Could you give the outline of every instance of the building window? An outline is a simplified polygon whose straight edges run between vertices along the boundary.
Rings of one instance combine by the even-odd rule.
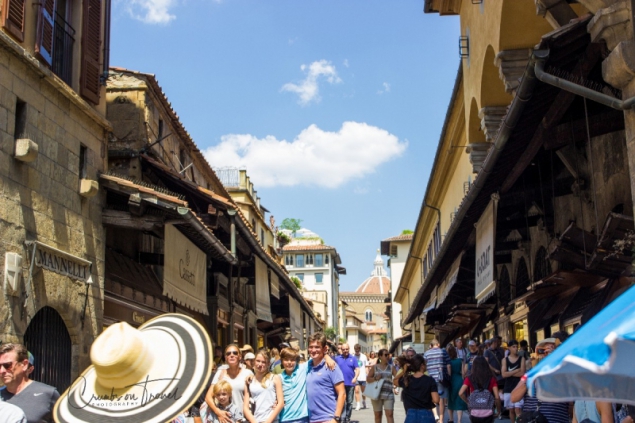
[[[302,282],[304,282],[304,274],[302,273],[297,273],[295,276]]]
[[[365,313],[365,320],[368,322],[372,322],[373,318],[373,314],[371,310],[367,310]]]
[[[263,228],[262,227],[260,231],[261,240],[261,244],[264,248],[265,244],[265,232]]]
[[[323,273],[315,273],[315,279],[316,283],[323,283]]]
[[[82,179],[86,179],[87,175],[87,155],[88,151],[86,146],[82,145],[80,145],[79,166],[79,178]]]
[[[327,265],[329,264],[330,256],[331,255],[327,254],[325,256],[325,264]]]
[[[313,254],[306,254],[305,258],[306,260],[306,265],[313,265],[314,263],[314,258]]]
[[[27,111],[27,104],[19,99],[16,99],[16,106],[14,126],[14,137],[17,141],[17,139],[26,138]]]
[[[285,258],[285,265],[288,266],[293,266],[294,260],[294,256],[292,255],[286,255]]]
[[[296,267],[302,268],[303,266],[304,268],[304,255],[298,254],[300,255],[296,255]]]
[[[315,254],[314,259],[315,257],[315,265],[316,267],[320,267],[323,266],[323,255],[321,254]]]
[[[391,245],[390,248],[390,256],[392,257],[396,257],[398,254],[398,246],[396,245]]]

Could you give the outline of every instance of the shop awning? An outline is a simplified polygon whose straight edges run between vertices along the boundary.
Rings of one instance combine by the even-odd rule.
[[[452,289],[457,282],[460,268],[461,261],[463,257],[463,252],[461,252],[456,258],[450,268],[446,277],[439,287],[438,290],[438,299],[437,301],[439,305],[443,304]]]
[[[263,320],[269,322],[273,322],[273,319],[271,311],[269,285],[267,265],[260,259],[256,256],[254,256],[255,264],[256,292],[256,306],[257,316],[259,320]]]

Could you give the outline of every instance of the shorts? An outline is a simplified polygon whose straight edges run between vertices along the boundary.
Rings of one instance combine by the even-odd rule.
[[[394,397],[390,399],[385,399],[371,400],[372,406],[374,412],[381,412],[383,407],[384,410],[393,410],[394,408]]]
[[[436,382],[437,386],[437,391],[439,395],[440,398],[444,399],[448,399],[449,397],[449,388],[444,387],[442,383],[440,382]]]
[[[357,385],[365,387],[367,383],[366,381],[357,381]]]
[[[504,398],[503,396],[504,402],[504,406],[506,409],[510,409],[514,408],[518,409],[522,409],[522,408],[524,404],[524,400],[522,398],[519,402],[513,403],[511,400],[511,393],[504,393]]]
[[[425,409],[407,409],[405,423],[434,423],[435,419],[433,414],[431,410]]]
[[[302,418],[294,420],[289,420],[279,423],[309,423],[309,417],[305,417],[303,418]]]

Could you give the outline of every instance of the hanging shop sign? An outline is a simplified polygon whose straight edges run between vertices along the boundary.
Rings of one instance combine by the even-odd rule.
[[[289,305],[290,327],[292,337],[298,339],[299,349],[304,349],[304,339],[302,327],[302,312],[300,304],[297,300],[290,295],[289,298]]]
[[[494,267],[494,254],[497,204],[499,198],[498,194],[492,194],[491,200],[484,212],[476,224],[476,258],[475,281],[475,293],[477,304],[481,304],[495,293]]]
[[[256,257],[255,258],[256,295],[256,308],[258,319],[273,323],[273,318],[271,312],[269,287],[268,272],[267,265],[260,258]]]
[[[32,264],[43,269],[89,284],[93,282],[91,274],[92,262],[68,253],[38,241],[27,241],[26,246],[33,246],[33,251]]]
[[[190,309],[208,316],[206,285],[207,275],[206,254],[201,250],[172,225],[167,224],[165,228],[164,267],[164,274],[163,295]]]

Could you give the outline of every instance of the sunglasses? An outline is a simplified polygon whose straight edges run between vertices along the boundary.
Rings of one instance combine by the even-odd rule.
[[[4,368],[6,370],[11,370],[11,369],[16,362],[7,362],[3,363],[0,363],[0,366]]]
[[[229,356],[233,355],[238,356],[240,353],[237,351],[228,351],[224,354],[227,356]]]

